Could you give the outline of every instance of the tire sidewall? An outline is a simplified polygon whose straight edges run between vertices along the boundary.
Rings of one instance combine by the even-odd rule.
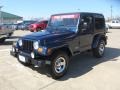
[[[66,73],[68,68],[69,58],[67,55],[68,54],[62,53],[60,53],[55,56],[57,57],[54,57],[51,65],[52,65],[51,68],[52,73],[51,71],[51,73],[52,77],[56,79],[61,77]],[[58,73],[55,71],[55,64],[56,60],[60,57],[63,57],[65,59],[66,65],[64,70],[62,71],[64,72]]]
[[[98,43],[98,44],[96,48],[93,48],[92,52],[93,50],[93,54],[96,58],[100,58],[104,55],[105,49],[105,41],[101,39]],[[103,43],[104,43],[104,50],[102,54],[99,53],[100,44]]]
[[[98,52],[100,57],[102,57],[104,54],[105,50],[105,41],[104,40],[100,40],[98,46]],[[99,53],[99,49],[101,44],[103,44],[104,46],[104,50],[102,54]]]

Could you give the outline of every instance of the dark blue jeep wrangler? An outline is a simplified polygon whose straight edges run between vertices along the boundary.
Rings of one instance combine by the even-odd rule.
[[[72,13],[58,14],[52,15],[50,19],[47,27],[46,30],[39,32],[34,33],[29,35],[27,35],[19,39],[17,43],[12,46],[12,50],[11,53],[12,55],[17,57],[19,61],[26,65],[28,65],[32,64],[35,66],[39,67],[45,65],[49,66],[49,68],[51,72],[51,76],[55,79],[59,78],[65,74],[68,68],[70,57],[79,54],[85,51],[92,50],[94,56],[99,58],[103,56],[104,54],[105,46],[107,43],[107,38],[105,28],[105,20],[103,15],[102,14],[90,13],[81,12],[79,13]]]

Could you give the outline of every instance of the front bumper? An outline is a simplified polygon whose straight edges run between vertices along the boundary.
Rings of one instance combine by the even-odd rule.
[[[0,39],[3,38],[7,38],[7,34],[2,34],[1,36],[0,34]]]
[[[20,51],[17,52],[16,48],[13,53],[13,50],[11,51],[10,52],[11,55],[17,58],[20,62],[34,65],[36,67],[41,67],[46,65],[50,65],[51,63],[51,61],[49,60],[45,60],[37,58],[39,59],[32,59],[30,54]],[[20,60],[19,56],[21,56],[25,58],[25,60],[23,61]],[[15,48],[14,46],[13,48]]]
[[[19,52],[17,56],[18,60],[21,61],[19,58],[19,55],[24,57],[25,58],[25,62],[22,63],[29,63],[35,66],[40,67],[45,66],[46,63],[44,62],[47,60],[35,59],[31,58],[31,55],[27,53],[21,52]]]

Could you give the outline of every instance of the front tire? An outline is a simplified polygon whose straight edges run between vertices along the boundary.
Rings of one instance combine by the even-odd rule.
[[[37,28],[36,31],[37,32],[41,31],[42,29],[41,28]]]
[[[93,49],[93,55],[98,58],[100,58],[104,55],[105,49],[105,41],[104,40],[100,40],[96,48]]]
[[[63,52],[58,52],[57,54],[53,55],[53,57],[51,65],[51,74],[52,78],[57,79],[58,79],[66,74],[68,67],[69,62],[69,58],[67,54]]]

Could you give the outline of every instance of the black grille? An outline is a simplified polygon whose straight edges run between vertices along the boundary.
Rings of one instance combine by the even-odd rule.
[[[23,40],[23,48],[22,46],[23,51],[29,52],[33,51],[33,41],[25,40]]]

